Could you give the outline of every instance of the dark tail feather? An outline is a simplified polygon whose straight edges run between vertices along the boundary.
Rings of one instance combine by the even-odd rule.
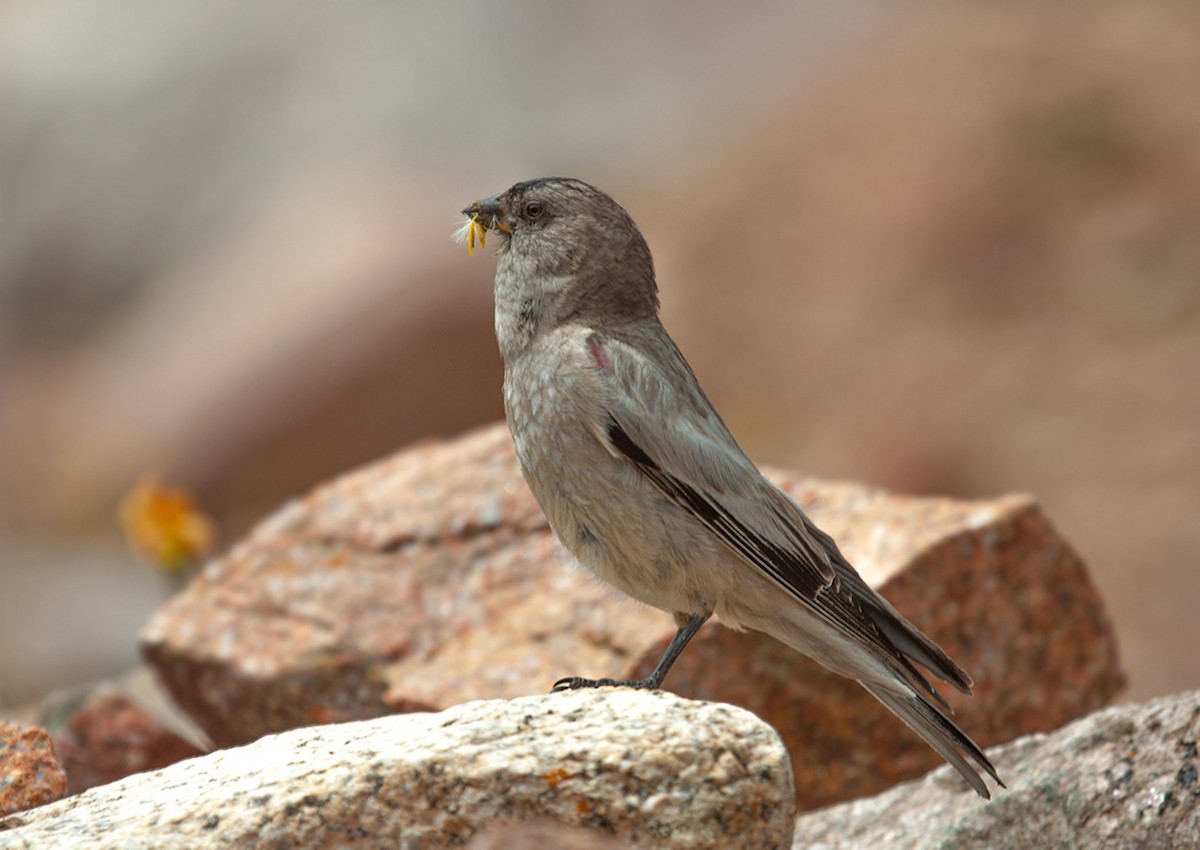
[[[915,732],[959,772],[980,796],[990,800],[990,792],[975,764],[1001,786],[1005,787],[987,756],[966,734],[922,694],[915,692],[904,694],[862,682],[863,687]]]
[[[875,625],[899,651],[963,693],[970,695],[973,683],[970,676],[933,641],[914,626],[885,599],[869,587],[841,553],[833,539],[805,517],[806,530],[820,541],[830,556],[831,562],[838,579],[854,598]],[[944,702],[931,687],[929,692],[938,700]]]
[[[939,678],[966,694],[971,694],[973,682],[968,674],[946,654],[940,647],[901,616],[888,604],[889,611],[877,607],[873,619],[877,626],[893,644],[902,653],[932,672]],[[887,602],[880,597],[875,597],[880,601]]]

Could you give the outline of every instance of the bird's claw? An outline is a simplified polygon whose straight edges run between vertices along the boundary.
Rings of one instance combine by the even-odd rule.
[[[638,689],[656,689],[659,684],[651,679],[639,680],[615,680],[611,678],[591,679],[580,677],[564,677],[555,682],[550,693],[556,693],[571,690],[605,687],[626,687]]]
[[[614,686],[624,684],[610,678],[594,679],[588,679],[581,677],[564,677],[555,682],[550,693],[555,693],[568,690]]]

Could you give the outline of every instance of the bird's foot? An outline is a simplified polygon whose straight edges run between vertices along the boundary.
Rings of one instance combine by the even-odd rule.
[[[660,686],[660,682],[651,677],[641,680],[615,680],[610,678],[590,679],[579,677],[565,677],[554,683],[550,693],[555,693],[570,690],[605,687],[627,687],[637,689],[656,689]]]

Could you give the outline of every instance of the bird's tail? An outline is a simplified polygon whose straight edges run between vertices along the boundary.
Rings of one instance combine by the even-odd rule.
[[[990,800],[990,791],[977,767],[987,773],[1000,787],[1005,787],[987,756],[947,715],[921,693],[914,691],[901,692],[882,685],[860,682],[862,686],[935,750],[960,773],[980,796]]]

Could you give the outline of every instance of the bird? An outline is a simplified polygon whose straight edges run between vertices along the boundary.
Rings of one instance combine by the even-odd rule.
[[[863,580],[836,545],[789,496],[765,478],[735,440],[661,322],[656,277],[650,249],[630,213],[608,194],[578,178],[531,179],[466,206],[460,236],[470,242],[496,237],[495,330],[504,369],[504,407],[521,472],[557,537],[585,568],[626,595],[672,614],[677,630],[652,674],[638,681],[562,677],[551,691],[614,686],[658,690],[674,661],[714,613],[725,627],[763,632],[841,676],[855,680],[950,763],[982,798],[991,798],[984,774],[1003,787],[996,769],[981,748],[949,717],[950,707],[917,665],[963,693],[971,694],[972,678]]]

